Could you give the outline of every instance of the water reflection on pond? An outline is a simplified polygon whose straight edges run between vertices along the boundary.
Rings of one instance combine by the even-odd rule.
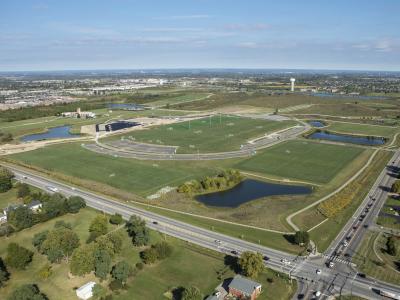
[[[303,195],[312,193],[312,188],[308,186],[290,185],[270,183],[251,179],[247,179],[229,190],[200,195],[196,196],[196,200],[208,206],[227,207],[237,207],[244,203],[263,197],[285,195]]]

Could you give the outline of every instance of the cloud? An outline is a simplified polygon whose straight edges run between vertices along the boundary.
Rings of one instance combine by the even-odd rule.
[[[366,41],[356,44],[351,45],[352,48],[357,49],[361,51],[366,51],[387,52],[391,52],[400,51],[400,40],[396,39],[386,38],[383,39]]]
[[[271,26],[267,24],[261,23],[257,23],[255,24],[228,24],[224,26],[224,29],[230,31],[260,31],[265,30],[271,28]]]
[[[152,19],[163,20],[185,20],[202,19],[206,19],[211,18],[211,16],[206,14],[196,14],[192,15],[183,15],[167,16],[155,17]]]

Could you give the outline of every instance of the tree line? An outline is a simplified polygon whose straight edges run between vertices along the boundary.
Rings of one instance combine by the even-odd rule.
[[[192,180],[184,183],[177,188],[177,191],[180,193],[195,194],[230,188],[241,182],[243,179],[243,177],[239,171],[231,169],[225,170],[217,174],[216,176],[212,177],[207,176],[199,180]]]

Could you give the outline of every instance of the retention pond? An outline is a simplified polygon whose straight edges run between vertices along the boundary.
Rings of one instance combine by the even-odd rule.
[[[77,134],[71,134],[70,132],[71,126],[61,126],[59,127],[50,128],[47,132],[36,134],[27,135],[22,137],[21,140],[24,142],[37,141],[41,140],[54,139],[56,139],[75,138],[81,136]]]
[[[208,206],[225,207],[235,208],[245,203],[256,199],[270,196],[291,195],[303,195],[312,193],[312,188],[308,186],[292,185],[269,183],[251,179],[246,179],[234,187],[229,190],[200,195],[196,196],[196,200]]]

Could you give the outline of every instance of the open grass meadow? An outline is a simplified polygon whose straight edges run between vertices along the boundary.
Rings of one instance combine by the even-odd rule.
[[[395,133],[400,131],[399,127],[384,126],[378,125],[359,124],[353,123],[335,122],[329,124],[329,126],[325,128],[331,131],[343,133],[363,135],[372,136],[377,136],[389,138],[393,136]]]
[[[321,184],[328,183],[342,170],[362,153],[364,149],[357,147],[318,143],[302,140],[296,140],[281,143],[266,150],[260,151],[254,156],[248,159],[243,160],[234,166],[238,169],[291,179],[301,180]]]
[[[198,287],[204,295],[211,294],[216,286],[224,279],[232,277],[235,273],[225,264],[223,255],[155,232],[151,230],[151,244],[164,239],[173,246],[173,251],[171,257],[144,268],[128,281],[126,289],[114,294],[114,299],[137,299],[141,300],[156,299],[166,299],[164,294],[175,287],[187,287],[194,285]],[[1,299],[5,299],[17,286],[29,283],[35,283],[48,296],[49,300],[64,299],[76,299],[75,288],[79,287],[89,281],[94,281],[107,287],[109,280],[101,282],[91,273],[82,277],[72,277],[68,274],[69,270],[68,262],[64,261],[59,264],[52,264],[52,273],[48,279],[42,279],[38,273],[48,262],[46,257],[38,253],[31,244],[33,235],[44,230],[52,230],[56,221],[62,220],[71,224],[73,229],[78,235],[83,244],[89,236],[88,228],[91,221],[98,212],[87,208],[74,215],[66,215],[21,231],[7,238],[0,238],[0,256],[5,258],[7,245],[11,242],[15,242],[34,251],[33,261],[26,269],[21,271],[10,269],[11,278],[1,290]],[[296,289],[296,283],[289,283],[287,277],[281,274],[280,276],[274,271],[266,269],[257,279],[263,286],[265,292],[258,298],[263,300],[282,299],[290,299]],[[140,259],[139,253],[144,249],[134,247],[128,235],[124,233],[124,241],[121,253],[114,259],[113,263],[124,259],[133,267]],[[123,228],[119,229],[110,225],[109,230],[121,230],[125,232]],[[223,274],[221,280],[218,274]],[[272,277],[272,282],[266,281]]]
[[[293,121],[284,121],[280,122],[229,116],[224,115],[220,116],[215,116],[189,121],[155,127],[146,130],[136,131],[129,134],[137,141],[156,144],[178,146],[177,153],[189,153],[222,152],[240,149],[241,144],[245,144],[247,140],[261,136],[265,134],[292,126],[297,123]]]
[[[107,155],[101,155],[85,149],[79,143],[69,143],[71,144],[55,145],[39,149],[34,151],[11,155],[10,158],[23,162],[25,164],[39,167],[49,171],[68,175],[74,177],[97,182],[140,195],[147,195],[155,192],[165,186],[176,186],[193,178],[216,174],[218,166],[213,162],[189,162],[191,163],[176,161],[143,161],[131,159],[117,158]],[[230,164],[226,161],[221,163],[221,168],[224,164]]]

